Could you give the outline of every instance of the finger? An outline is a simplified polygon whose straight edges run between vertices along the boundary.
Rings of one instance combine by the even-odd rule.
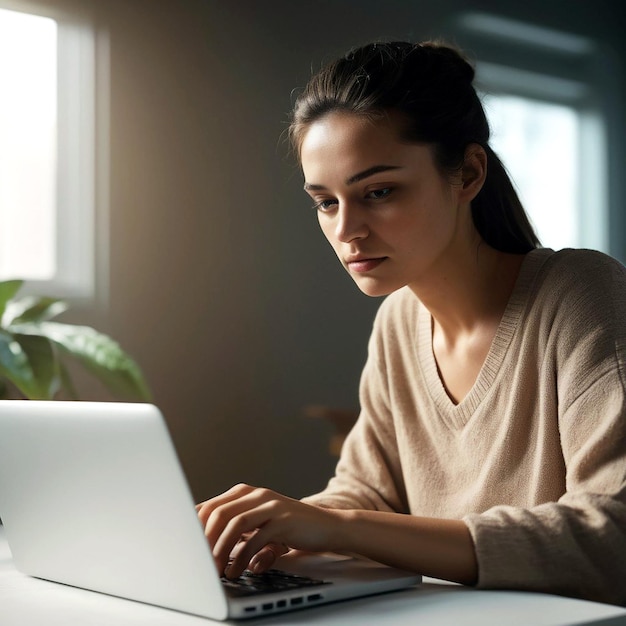
[[[230,578],[235,578],[241,575],[244,570],[249,569],[253,572],[258,574],[268,570],[278,561],[276,560],[291,550],[287,544],[279,541],[268,541],[266,537],[275,535],[276,529],[261,528],[255,533],[241,547],[225,571],[225,575]]]
[[[257,489],[234,501],[224,504],[212,512],[205,528],[205,533],[212,548],[214,557],[219,567],[225,567],[230,554],[243,535],[257,530],[273,517],[284,503],[284,498],[267,489]]]
[[[269,523],[276,514],[276,501],[269,501],[244,508],[241,512],[231,517],[224,527],[213,545],[213,555],[220,571],[225,568],[231,554],[243,535],[249,534],[248,538],[237,551],[236,557],[239,574],[244,568],[241,563],[247,564],[251,557],[261,548],[275,539],[263,527]],[[263,530],[262,539],[257,538]],[[222,513],[222,508],[215,515]]]
[[[246,544],[254,533],[245,533],[239,540],[232,550],[229,556],[229,562],[236,558],[240,551],[244,548]]]
[[[237,577],[247,568],[257,573],[269,569],[279,557],[290,551],[287,538],[290,534],[289,530],[290,526],[288,519],[281,515],[275,502],[270,502],[260,506],[256,511],[245,513],[246,523],[254,523],[258,526],[254,532],[250,533],[246,541],[239,544],[226,573],[230,577]],[[213,554],[220,554],[221,550],[227,550],[229,533],[238,534],[240,519],[234,519],[221,537],[220,542],[224,541],[223,546],[219,542]]]
[[[223,493],[220,494],[203,502],[196,503],[196,510],[201,518],[209,515],[212,510],[226,502],[229,502],[240,497],[244,494],[250,492],[256,488],[242,483],[235,485]]]
[[[248,568],[255,573],[262,573],[272,568],[278,559],[291,550],[288,545],[284,543],[271,542],[259,550],[249,561]]]
[[[251,513],[264,503],[273,500],[272,493],[262,489],[256,489],[236,499],[228,501],[213,509],[210,513],[205,526],[205,534],[212,548],[216,549],[218,541],[226,532],[226,528],[231,528],[227,535],[231,550],[243,534],[256,530],[258,524],[253,523],[258,517]],[[232,522],[235,518],[239,521],[235,527]],[[260,521],[266,521],[262,515]],[[221,551],[227,549],[222,546]]]
[[[215,497],[198,504],[195,507],[201,522],[205,526],[211,513],[217,508],[226,503],[233,501],[254,490],[254,487],[244,484],[237,484],[227,491]]]

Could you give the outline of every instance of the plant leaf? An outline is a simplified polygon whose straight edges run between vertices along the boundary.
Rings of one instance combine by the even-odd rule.
[[[13,335],[0,329],[0,375],[12,382],[27,398],[31,398],[37,395],[36,385],[33,371],[30,365],[27,355],[20,345],[15,339]]]
[[[123,351],[117,342],[90,327],[54,322],[42,322],[35,324],[21,324],[15,327],[15,331],[26,334],[42,335],[55,343],[65,352],[76,358],[94,375],[115,394],[127,398],[147,401],[151,399],[151,394],[139,368],[132,358]]]
[[[4,323],[5,327],[16,324],[45,321],[49,320],[63,313],[68,307],[66,302],[59,299],[49,297],[27,296],[17,300],[13,300],[7,303],[4,318]]]
[[[61,387],[61,381],[58,362],[50,340],[42,336],[19,334],[15,334],[14,337],[26,355],[33,373],[32,393],[28,396],[32,399],[52,400]]]
[[[23,282],[22,280],[10,280],[8,281],[0,281],[0,324],[2,321],[7,304],[12,299],[22,286]]]

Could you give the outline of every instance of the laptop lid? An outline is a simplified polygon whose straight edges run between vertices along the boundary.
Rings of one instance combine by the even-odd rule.
[[[245,617],[405,587],[419,581],[419,577],[371,563],[352,559],[333,559],[323,556],[295,563],[298,573],[331,582],[320,591],[312,590],[234,599],[227,596],[197,516],[190,491],[160,410],[151,404],[27,401],[0,401],[0,513],[16,567],[23,572],[41,578],[216,619]]]

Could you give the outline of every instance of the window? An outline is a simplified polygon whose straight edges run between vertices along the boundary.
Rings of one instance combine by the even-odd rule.
[[[606,154],[607,150],[599,85],[595,85],[593,69],[597,56],[593,43],[582,37],[487,14],[471,13],[463,16],[459,22],[461,44],[475,52],[478,59],[476,66],[477,83],[492,130],[491,144],[507,169],[543,245],[557,249],[565,247],[586,247],[608,252],[609,239]]]
[[[87,19],[52,13],[50,7],[37,11],[30,2],[27,12],[21,11],[22,3],[17,0],[0,0],[0,86],[3,96],[0,100],[0,224],[0,279],[21,278],[26,279],[26,290],[64,297],[91,298],[95,295],[95,126],[95,35]]]
[[[585,233],[579,223],[581,211],[578,192],[579,168],[579,121],[577,112],[572,107],[515,96],[503,95],[499,96],[485,96],[483,100],[492,131],[491,145],[503,161],[516,186],[518,194],[543,245],[556,249],[568,247],[596,247],[600,242],[583,241]]]
[[[0,231],[0,274],[3,279],[16,276],[39,280],[51,280],[56,272],[55,236],[56,194],[57,122],[56,48],[57,44],[57,23],[50,19],[0,9],[0,80],[3,96],[0,100],[0,220],[4,227]]]

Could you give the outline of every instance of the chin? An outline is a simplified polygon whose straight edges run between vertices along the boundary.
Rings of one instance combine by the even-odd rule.
[[[403,284],[392,285],[388,283],[387,284],[376,281],[366,279],[364,280],[355,280],[355,282],[360,291],[366,295],[372,297],[384,297],[403,287]]]

